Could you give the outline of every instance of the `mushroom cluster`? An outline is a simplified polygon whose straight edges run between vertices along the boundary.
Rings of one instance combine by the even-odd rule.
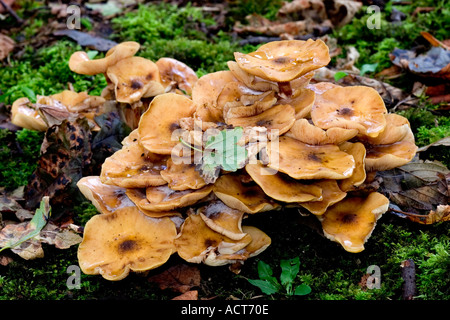
[[[100,176],[83,177],[78,183],[79,190],[102,212],[87,222],[78,256],[82,271],[88,274],[100,274],[109,281],[123,279],[131,270],[140,271],[152,269],[166,262],[174,252],[187,262],[217,266],[228,265],[236,267],[265,250],[271,243],[270,237],[256,227],[245,225],[245,217],[263,212],[278,211],[286,206],[317,217],[327,238],[338,243],[348,252],[361,252],[377,221],[388,210],[389,201],[383,194],[361,187],[377,171],[391,169],[411,161],[417,149],[408,120],[398,115],[388,113],[381,97],[374,89],[361,86],[343,87],[330,83],[313,83],[314,70],[327,65],[330,60],[327,46],[320,40],[287,40],[267,43],[254,52],[246,54],[235,52],[235,61],[228,61],[229,70],[204,75],[195,82],[189,95],[167,92],[156,95],[140,118],[137,128],[122,142],[123,148],[104,161]],[[208,144],[214,136],[211,132],[225,132],[241,128],[241,137],[232,143],[245,149],[245,158],[236,167],[220,165],[215,176],[205,175],[201,165]],[[117,90],[129,90],[136,86],[113,80],[117,97],[122,96]],[[129,66],[125,70],[145,70]],[[149,88],[153,86],[144,84],[139,88]],[[143,97],[146,90],[137,91]],[[122,79],[119,75],[110,79]]]
[[[37,96],[36,103],[31,103],[28,98],[20,98],[14,102],[11,111],[11,122],[19,127],[40,131],[44,131],[53,124],[52,118],[67,119],[73,119],[77,117],[83,117],[87,118],[93,130],[100,130],[93,118],[111,110],[117,104],[125,120],[132,129],[136,128],[141,114],[146,110],[151,99],[160,94],[171,92],[191,96],[192,88],[198,77],[192,69],[182,62],[172,58],[164,57],[155,62],[135,55],[141,46],[137,43],[131,41],[118,44],[107,51],[104,58],[90,59],[87,53],[83,51],[78,51],[72,54],[68,63],[70,70],[78,74],[87,75],[104,74],[107,83],[100,96],[92,96],[84,92],[76,92],[72,90],[66,90],[50,96]]]

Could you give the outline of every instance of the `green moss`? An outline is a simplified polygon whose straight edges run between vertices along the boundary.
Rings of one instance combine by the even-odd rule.
[[[87,91],[92,95],[100,95],[101,91],[106,85],[106,80],[102,74],[94,76],[86,76],[77,74],[71,71],[68,66],[68,62],[72,53],[78,50],[82,50],[80,46],[68,41],[59,41],[54,45],[39,50],[35,52],[29,47],[26,48],[26,53],[19,59],[11,61],[11,65],[6,67],[0,68],[0,77],[2,80],[0,86],[1,93],[0,101],[10,105],[17,99],[26,96],[34,102],[35,95],[49,95],[57,93],[68,88],[69,83],[73,85],[75,92]]]
[[[44,134],[36,131],[24,129],[17,131],[15,134],[7,129],[0,129],[0,187],[4,187],[8,189],[14,189],[20,186],[26,185],[31,175],[37,166],[37,162]]]

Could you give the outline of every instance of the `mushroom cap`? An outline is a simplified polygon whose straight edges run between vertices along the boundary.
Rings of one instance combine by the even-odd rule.
[[[117,45],[112,48],[106,53],[105,57],[100,59],[90,60],[86,52],[78,51],[72,54],[69,60],[69,66],[70,70],[76,73],[86,75],[94,75],[102,73],[105,73],[108,68],[116,63],[121,60],[135,55],[140,48],[140,44],[136,42],[128,41],[130,42],[123,42]]]
[[[336,180],[325,179],[327,180],[320,180],[312,184],[322,189],[322,199],[318,201],[301,202],[299,205],[307,209],[307,210],[315,215],[322,215],[326,211],[328,207],[340,201],[346,197],[347,193],[340,189]]]
[[[163,185],[167,183],[159,173],[166,168],[167,157],[146,151],[137,141],[131,144],[125,145],[105,160],[101,168],[100,178],[103,184],[110,184],[126,188],[144,188],[150,186],[156,186]]]
[[[306,119],[297,119],[294,123],[290,130],[284,135],[295,139],[307,144],[314,145],[334,144],[337,145],[341,143],[351,139],[358,134],[358,130],[354,129],[348,129],[337,127],[333,127],[325,130],[315,126]]]
[[[224,105],[223,110],[223,118],[226,124],[230,118],[238,118],[255,116],[269,109],[276,104],[277,100],[274,91],[268,91],[257,97],[260,99],[258,100],[253,99],[248,96],[241,96],[238,101],[228,102]]]
[[[278,100],[278,104],[289,104],[294,108],[295,112],[295,119],[299,119],[309,117],[314,104],[316,95],[314,91],[306,88],[299,88],[294,91],[292,95],[288,97],[284,97]]]
[[[253,164],[249,163],[244,168],[254,181],[257,184],[261,187],[265,194],[272,198],[283,202],[290,203],[321,200],[322,195],[322,191],[320,187],[306,183],[303,181],[294,179],[285,174],[278,172],[277,173],[265,166],[260,162]]]
[[[348,197],[329,208],[324,215],[320,216],[320,220],[322,224],[324,234],[328,239],[340,243],[346,251],[354,253],[360,252],[364,250],[364,244],[370,236],[375,227],[377,221],[384,212],[388,211],[389,201],[384,195],[377,192],[372,192],[366,198],[354,197]]]
[[[109,67],[106,72],[108,77],[115,86],[115,96],[117,101],[130,104],[138,101],[143,97],[152,97],[164,93],[164,88],[161,83],[159,70],[156,64],[150,60],[140,57],[133,56],[119,61],[115,64]]]
[[[231,208],[232,208],[251,214],[259,212],[274,210],[276,208],[280,206],[266,195],[262,189],[258,185],[253,182],[244,183],[243,181],[244,177],[242,175],[230,174],[226,174],[219,177],[214,184],[213,191],[216,196],[224,203]]]
[[[329,50],[325,43],[321,40],[314,40],[310,39],[306,41],[296,40],[287,40],[270,42],[261,46],[254,52],[246,54],[235,52],[235,59],[240,68],[249,73],[267,80],[278,82],[288,82],[309,72],[327,65],[330,61]]]
[[[207,186],[201,189],[195,190],[176,191],[171,189],[166,185],[162,186],[149,187],[145,189],[127,189],[126,194],[140,210],[149,215],[151,214],[147,212],[152,212],[159,213],[155,215],[160,215],[160,212],[167,212],[175,209],[187,207],[196,203],[212,192],[212,186]]]
[[[241,223],[245,212],[235,209],[231,208],[221,201],[220,200],[216,200],[198,209],[197,212],[201,217],[209,228],[231,239],[236,240],[241,240],[246,234],[242,232]]]
[[[169,187],[174,190],[179,190],[198,189],[203,188],[206,184],[205,180],[202,177],[198,170],[197,171],[195,163],[185,164],[187,163],[175,163],[170,157],[167,162],[166,169],[161,171],[161,175],[165,181],[167,181]]]
[[[329,144],[316,146],[305,144],[293,138],[285,136],[281,136],[278,141],[270,141],[267,146],[268,160],[269,158],[268,166],[273,169],[287,174],[295,179],[344,179],[351,176],[355,167],[355,162],[352,156],[340,150],[338,146]]]
[[[140,272],[153,269],[165,263],[175,251],[174,239],[177,235],[176,225],[168,218],[162,218],[156,219],[147,217],[135,207],[127,207],[108,213],[93,216],[85,225],[83,239],[78,248],[78,259],[81,270],[86,274],[99,274],[108,280],[116,281],[125,278],[130,271]]]
[[[112,185],[103,184],[98,176],[87,176],[82,178],[76,183],[80,191],[97,209],[100,213],[110,213],[122,208],[127,207],[136,206],[128,197],[125,193],[127,189]]]
[[[279,90],[278,84],[275,82],[265,80],[261,78],[255,76],[247,72],[240,68],[238,64],[234,61],[228,61],[227,64],[230,70],[237,79],[244,84],[249,88],[254,90],[263,92],[270,91],[274,91],[278,92]]]
[[[200,263],[206,260],[209,254],[214,254],[233,254],[247,246],[252,240],[250,235],[245,236],[239,240],[233,240],[211,229],[205,222],[199,214],[190,214],[185,220],[181,228],[181,230],[174,242],[179,256],[187,262],[196,263]]]
[[[236,118],[230,118],[227,120],[227,124],[230,124],[236,127],[266,127],[268,130],[268,136],[270,140],[274,139],[288,131],[294,123],[295,119],[295,111],[293,107],[289,105],[276,105],[261,113],[257,115],[248,117]]]
[[[69,112],[82,112],[86,115],[89,110],[95,109],[101,107],[106,100],[102,97],[98,96],[91,96],[86,93],[88,92],[80,92],[78,93],[74,91],[70,90],[63,90],[61,93],[54,94],[49,97],[58,101],[66,107]]]
[[[39,131],[46,131],[48,127],[46,123],[38,112],[34,109],[30,107],[31,103],[28,98],[23,97],[18,99],[13,102],[11,109],[11,123],[17,126],[27,129]]]
[[[352,142],[345,142],[339,145],[340,150],[352,155],[355,161],[355,168],[352,175],[349,178],[337,181],[341,190],[346,192],[352,190],[356,187],[362,184],[366,179],[365,163],[366,153],[366,149],[364,145],[360,142],[350,143]]]
[[[385,114],[388,114],[383,100],[376,90],[372,88],[363,86],[352,86],[350,87],[339,87],[330,89],[321,94],[316,96],[316,101],[311,111],[311,117],[314,124],[320,128],[327,129],[334,127],[338,127],[350,129],[357,129],[360,135],[366,135],[370,137],[376,137],[383,131],[386,126]]]
[[[392,144],[386,145],[368,146],[365,161],[365,165],[366,171],[377,171],[390,170],[394,168],[402,166],[406,164],[411,161],[414,157],[418,148],[414,143],[405,139],[398,142]]]
[[[386,126],[384,130],[376,137],[360,137],[361,141],[371,145],[387,145],[395,143],[405,139],[407,136],[409,139],[409,141],[414,142],[414,136],[412,133],[410,125],[408,119],[400,115],[394,113],[390,113],[385,115],[386,122]]]
[[[191,95],[193,87],[197,81],[198,78],[194,70],[192,69],[184,63],[175,59],[167,57],[163,57],[156,61],[156,63],[161,77],[161,81],[166,90],[166,93],[168,88],[172,91],[177,88],[183,90],[186,94]]]
[[[271,238],[265,233],[259,229],[255,227],[251,226],[242,226],[243,232],[251,236],[251,242],[246,246],[240,250],[235,253],[229,254],[221,254],[217,255],[212,252],[208,255],[204,262],[206,265],[213,266],[220,266],[228,264],[232,264],[238,261],[244,261],[261,253],[271,244]]]
[[[175,130],[180,129],[179,122],[181,118],[191,117],[195,111],[195,106],[191,99],[185,96],[173,93],[167,93],[156,96],[151,102],[147,111],[142,115],[139,124],[138,131],[141,145],[149,151],[154,153],[170,155],[173,149],[179,142],[177,137],[173,137]]]
[[[223,110],[225,105],[230,102],[240,102],[247,105],[252,104],[260,100],[266,96],[265,92],[253,90],[249,88],[240,82],[233,81],[225,84],[220,92],[217,97],[216,107]],[[244,99],[245,102],[240,100]]]

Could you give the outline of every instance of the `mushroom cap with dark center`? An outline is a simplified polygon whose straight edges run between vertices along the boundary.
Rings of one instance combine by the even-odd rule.
[[[355,163],[352,156],[340,150],[338,146],[329,144],[316,146],[305,144],[293,138],[285,136],[281,136],[278,141],[270,141],[267,146],[268,158],[269,159],[268,166],[273,169],[287,174],[295,179],[344,179],[350,177],[353,173]]]
[[[372,192],[366,198],[358,197],[348,197],[329,208],[323,215],[319,217],[323,228],[324,234],[328,239],[340,243],[346,251],[356,253],[364,250],[364,244],[373,232],[377,221],[388,209],[389,201],[385,196],[377,192]]]
[[[235,59],[240,68],[249,73],[267,80],[278,82],[289,82],[309,72],[327,65],[330,60],[329,51],[327,46],[323,41],[310,39],[306,41],[296,40],[287,40],[270,42],[261,46],[254,52],[246,54],[235,52]]]
[[[329,129],[335,127],[350,129],[357,129],[360,135],[365,135],[371,137],[376,137],[385,129],[386,125],[385,115],[388,113],[382,98],[377,91],[372,88],[363,86],[352,86],[350,87],[338,87],[326,90],[323,94],[317,95],[315,103],[311,111],[311,118],[314,124],[320,128],[325,129]]]
[[[156,219],[147,217],[135,207],[127,207],[108,213],[93,216],[85,225],[83,239],[78,248],[78,259],[81,270],[87,274],[101,274],[105,279],[116,281],[125,278],[131,271],[140,272],[153,269],[165,263],[176,250],[174,243],[177,232],[175,224],[168,218],[162,218]]]
[[[195,111],[195,106],[191,99],[185,96],[173,93],[167,93],[156,96],[152,101],[147,111],[141,116],[138,129],[140,142],[144,148],[151,152],[161,154],[170,155],[173,149],[179,142],[176,130],[181,128],[179,123],[180,119],[192,116]]]
[[[174,89],[178,88],[184,91],[187,95],[191,95],[193,87],[197,81],[198,78],[194,70],[192,69],[184,63],[173,58],[166,57],[162,57],[155,62],[159,70],[161,78],[161,81],[167,92],[167,88],[170,87],[170,91],[174,91]]]

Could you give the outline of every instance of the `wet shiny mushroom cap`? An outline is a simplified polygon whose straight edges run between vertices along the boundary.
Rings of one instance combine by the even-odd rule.
[[[303,143],[293,138],[285,136],[281,136],[278,141],[270,141],[267,146],[268,160],[269,158],[268,166],[274,170],[278,170],[286,174],[295,179],[344,179],[351,176],[355,167],[355,162],[352,156],[340,150],[338,146],[329,144],[316,146]]]
[[[134,206],[117,210],[111,213],[102,214],[93,216],[85,225],[83,239],[78,248],[78,259],[81,270],[86,274],[101,274],[106,280],[116,281],[126,278],[130,271],[141,272],[156,268],[165,263],[176,250],[174,240],[177,235],[175,223],[168,218],[162,218],[156,219],[147,217]]]
[[[150,104],[148,109],[141,117],[138,129],[139,137],[141,145],[147,150],[154,153],[170,155],[173,149],[179,143],[179,137],[175,136],[178,131],[175,130],[181,129],[180,124],[180,119],[193,116],[195,110],[195,106],[191,99],[185,96],[173,93],[165,93],[155,97]]]
[[[373,192],[366,197],[348,197],[329,208],[323,215],[319,217],[322,224],[324,234],[328,239],[340,243],[346,251],[356,253],[364,250],[364,245],[374,229],[377,221],[388,209],[389,201],[385,196],[377,192]]]
[[[296,40],[274,41],[261,46],[254,52],[247,54],[236,52],[235,59],[240,68],[249,73],[267,80],[278,82],[289,82],[309,72],[325,66],[329,63],[330,59],[328,48],[323,41],[310,39],[306,41]]]
[[[386,121],[385,117],[387,110],[383,100],[376,90],[369,87],[361,86],[353,86],[349,87],[338,87],[327,90],[322,94],[318,95],[311,111],[311,118],[315,126],[324,129],[329,129],[335,127],[350,129],[357,129],[360,135],[375,137],[379,135],[386,127]]]
[[[194,70],[192,69],[184,63],[175,59],[166,57],[162,57],[155,62],[157,66],[161,77],[161,81],[164,87],[166,92],[176,92],[177,89],[181,90],[188,95],[191,95],[193,87],[197,81],[198,78]]]

